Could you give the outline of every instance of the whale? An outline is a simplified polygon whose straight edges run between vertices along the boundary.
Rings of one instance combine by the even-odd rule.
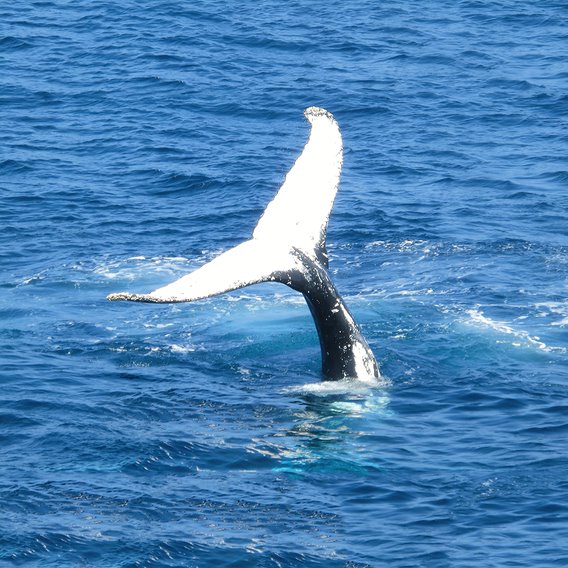
[[[284,284],[303,295],[313,318],[321,347],[323,380],[355,380],[372,383],[380,379],[380,370],[375,357],[361,330],[330,277],[326,240],[328,221],[338,188],[343,161],[343,144],[340,129],[333,115],[325,109],[312,106],[304,110],[304,115],[310,125],[309,137],[301,153],[288,173],[276,195],[266,208],[248,240],[226,251],[194,271],[165,286],[146,294],[123,292],[108,294],[107,300],[156,303],[192,302],[260,283],[271,282]]]

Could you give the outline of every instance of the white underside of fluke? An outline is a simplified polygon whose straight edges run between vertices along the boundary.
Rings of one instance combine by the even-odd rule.
[[[272,242],[283,242],[302,251],[311,258],[319,258],[322,252],[325,254],[325,240],[328,221],[338,187],[342,164],[342,140],[338,124],[329,112],[311,107],[304,112],[312,126],[309,139],[301,154],[287,175],[278,193],[266,208],[253,233],[255,239],[266,239]]]
[[[168,285],[151,292],[148,297],[155,300],[185,302],[198,300],[261,282],[269,281],[277,271],[290,271],[295,267],[296,261],[289,248],[281,246],[275,246],[262,240],[251,239],[223,253],[195,271]]]
[[[204,266],[174,282],[147,294],[137,294],[125,292],[110,294],[108,300],[122,300],[156,302],[186,302],[198,300],[261,282],[270,281],[275,272],[286,272],[297,266],[297,260],[292,253],[296,248],[313,260],[325,258],[325,240],[328,221],[338,187],[342,163],[342,139],[337,122],[329,112],[316,107],[309,107],[304,113],[311,126],[310,136],[302,152],[289,172],[277,194],[264,211],[253,233],[253,238],[225,252]]]

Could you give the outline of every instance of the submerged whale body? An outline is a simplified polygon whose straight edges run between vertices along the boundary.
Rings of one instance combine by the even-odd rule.
[[[321,108],[309,107],[303,113],[311,125],[310,136],[301,154],[286,176],[282,187],[263,213],[250,239],[223,253],[202,267],[170,284],[147,294],[137,294],[125,292],[110,294],[107,299],[157,303],[188,302],[209,297],[261,282],[277,282],[285,284],[304,295],[316,325],[321,347],[323,376],[330,380],[353,378],[368,382],[376,381],[380,374],[375,358],[362,333],[331,280],[327,268],[326,235],[328,220],[337,190],[342,164],[342,140],[338,125],[331,113]]]

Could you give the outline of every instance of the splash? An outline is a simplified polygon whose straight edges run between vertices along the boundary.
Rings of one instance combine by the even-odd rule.
[[[386,378],[381,376],[380,378],[370,377],[364,379],[350,378],[346,378],[335,381],[325,381],[288,387],[282,392],[291,393],[310,394],[318,396],[353,394],[371,394],[374,390],[389,387],[390,381]]]

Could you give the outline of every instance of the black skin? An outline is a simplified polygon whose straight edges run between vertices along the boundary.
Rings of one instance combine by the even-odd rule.
[[[356,322],[347,308],[324,267],[319,263],[312,260],[299,250],[295,248],[294,253],[305,269],[275,274],[275,280],[284,284],[303,294],[314,319],[320,342],[322,357],[322,373],[329,380],[338,380],[349,377],[357,377],[358,363],[363,352],[369,374],[379,378],[379,371],[374,357]],[[353,349],[358,344],[359,349]]]

